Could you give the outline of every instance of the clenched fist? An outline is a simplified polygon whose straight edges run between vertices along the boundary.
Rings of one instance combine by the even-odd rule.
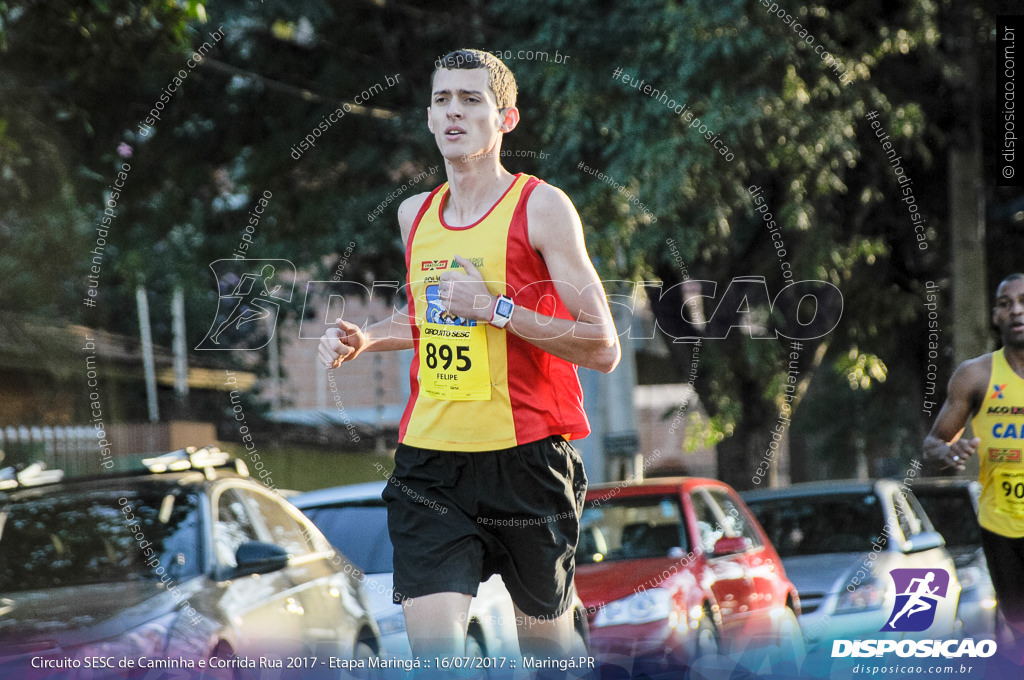
[[[329,369],[339,367],[341,363],[355,359],[363,350],[366,344],[366,337],[360,327],[339,318],[337,322],[337,327],[328,328],[320,340],[318,355],[325,367]]]

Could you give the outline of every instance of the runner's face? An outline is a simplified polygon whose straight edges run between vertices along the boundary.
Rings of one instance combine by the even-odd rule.
[[[993,323],[999,328],[1004,345],[1016,348],[1024,348],[1024,280],[1019,279],[1002,283],[997,290],[997,296],[995,306],[993,310]]]
[[[506,115],[498,110],[496,99],[489,85],[489,72],[485,69],[439,69],[434,77],[431,105],[428,111],[428,128],[433,133],[439,149],[447,160],[466,160],[470,157],[495,151],[498,147],[502,132],[507,132]]]

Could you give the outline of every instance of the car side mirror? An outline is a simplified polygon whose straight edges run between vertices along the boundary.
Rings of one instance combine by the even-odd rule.
[[[908,553],[915,553],[945,547],[945,541],[941,534],[935,531],[926,531],[910,538],[906,542],[903,552]]]
[[[749,538],[741,536],[736,537],[723,537],[717,540],[713,548],[712,557],[722,556],[741,553],[745,552],[752,547],[752,543]]]
[[[289,558],[288,552],[280,546],[270,543],[258,541],[250,541],[239,546],[236,552],[236,567],[233,573],[234,578],[254,574],[264,574],[280,570],[288,564]]]

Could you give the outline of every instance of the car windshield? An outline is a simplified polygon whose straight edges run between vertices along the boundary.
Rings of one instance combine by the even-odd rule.
[[[872,493],[831,493],[827,495],[773,498],[748,500],[747,504],[753,512],[781,557],[805,555],[870,551],[875,540],[884,545],[884,520],[878,497]]]
[[[979,548],[981,544],[980,528],[977,519],[973,502],[968,487],[952,488],[915,489],[914,493],[937,531],[945,538],[947,548],[958,550],[973,550]]]
[[[160,486],[131,491],[125,489],[78,491],[34,496],[0,506],[0,592],[14,592],[135,580],[161,580],[155,569],[160,566],[178,582],[201,573],[199,497],[180,488]]]
[[[663,557],[677,557],[686,554],[687,544],[679,502],[674,496],[634,496],[587,503],[581,518],[580,538],[576,554],[577,563],[584,564],[611,561]]]
[[[303,512],[307,515],[334,546],[359,569],[368,574],[393,572],[393,549],[388,532],[386,507],[378,500],[362,504],[349,504],[303,508]]]

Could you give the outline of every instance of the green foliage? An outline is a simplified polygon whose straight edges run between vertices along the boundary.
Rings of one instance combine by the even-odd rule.
[[[845,300],[840,327],[802,353],[800,380],[804,390],[822,361],[858,378],[818,397],[837,408],[849,398],[849,390],[884,377],[887,364],[920,364],[919,344],[904,340],[919,324],[922,281],[942,271],[943,233],[929,227],[930,251],[918,250],[892,171],[865,115],[876,110],[916,184],[917,199],[933,226],[946,209],[943,141],[947,115],[935,88],[949,79],[954,57],[941,41],[942,29],[955,19],[952,9],[926,1],[899,5],[798,5],[786,7],[807,30],[800,34],[757,2],[657,3],[635,0],[568,11],[565,3],[512,2],[500,10],[528,45],[576,54],[568,68],[530,61],[517,66],[521,81],[541,84],[541,97],[529,103],[525,118],[543,120],[538,145],[558,149],[545,173],[564,183],[580,208],[606,275],[656,277],[673,283],[684,275],[665,241],[673,238],[688,276],[726,284],[733,276],[764,275],[773,296],[785,283],[780,253],[797,279],[821,279],[839,287]],[[729,436],[748,464],[778,413],[787,347],[766,341],[708,341],[698,387],[720,436]],[[726,162],[708,140],[656,97],[638,89],[647,85],[684,104],[730,147],[735,159]],[[658,219],[653,224],[635,209],[624,212],[613,187],[573,169],[580,159],[637,193]],[[759,186],[785,245],[779,250],[751,200],[749,188]],[[918,422],[894,423],[893,439],[910,441],[920,433]],[[835,71],[815,48],[829,51],[838,62]],[[734,478],[743,485],[749,477],[739,465]],[[910,386],[911,399],[920,394],[917,380]],[[907,400],[886,389],[884,399]],[[627,77],[612,77],[618,67]],[[828,452],[843,457],[843,447]]]
[[[400,279],[404,267],[394,215],[402,199],[443,182],[443,171],[413,186],[408,181],[440,161],[423,119],[434,58],[463,45],[513,52],[507,62],[519,78],[522,121],[505,148],[545,153],[545,158],[508,158],[509,170],[534,172],[567,191],[583,216],[589,248],[604,278],[679,281],[685,275],[726,285],[735,276],[764,276],[773,298],[788,280],[819,279],[840,287],[844,306],[840,326],[800,355],[802,390],[819,373],[836,389],[814,395],[834,406],[871,393],[882,411],[907,398],[890,380],[876,384],[881,366],[919,385],[922,280],[945,276],[946,149],[967,103],[952,33],[968,14],[979,52],[990,39],[993,13],[983,0],[956,5],[919,0],[907,3],[781,3],[807,30],[802,36],[758,2],[508,0],[489,6],[453,7],[439,2],[387,3],[118,0],[0,2],[0,235],[0,284],[5,309],[37,312],[133,333],[134,285],[144,282],[152,296],[155,338],[170,338],[168,301],[174,286],[186,288],[189,336],[203,337],[217,302],[208,265],[235,252],[252,207],[265,190],[273,195],[255,230],[248,257],[285,258],[312,272],[356,242],[346,274],[364,281]],[[705,343],[697,386],[714,428],[700,437],[752,453],[776,417],[787,368],[789,343],[747,339],[735,328],[728,340]],[[865,115],[876,110],[914,185],[928,228],[929,250],[918,249],[891,168]],[[131,164],[103,255],[99,307],[81,305],[100,218],[118,168]],[[297,147],[329,114],[396,74],[400,78],[327,127],[296,160]],[[781,247],[750,197],[757,185],[778,229]],[[188,71],[151,124],[145,122],[181,69]],[[871,379],[869,391],[835,377],[854,370]],[[373,221],[366,216],[397,190],[401,194]],[[192,71],[186,62],[205,43],[214,43]],[[605,174],[621,190],[579,169],[580,162]],[[519,49],[547,53],[548,58],[520,59]],[[828,50],[838,62],[835,71],[814,48]],[[663,101],[633,85],[642,83],[664,94]],[[896,424],[899,433],[917,431],[919,423]]]

